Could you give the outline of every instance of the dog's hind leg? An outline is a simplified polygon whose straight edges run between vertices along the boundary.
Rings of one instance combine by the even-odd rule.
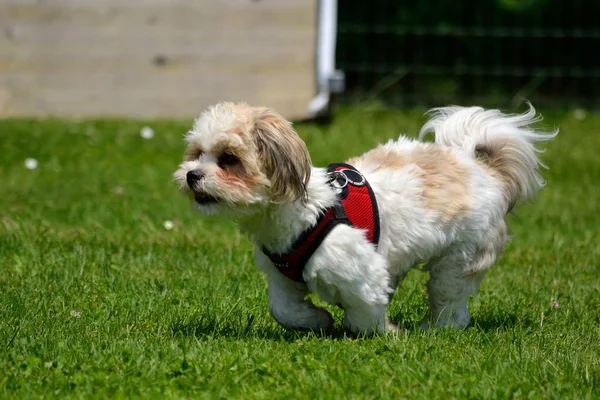
[[[424,269],[428,270],[430,274],[430,279],[427,284],[430,310],[428,315],[421,324],[422,328],[452,326],[460,329],[466,327],[470,322],[470,316],[467,304],[469,297],[476,293],[488,269],[494,265],[502,251],[507,237],[504,222],[496,231],[492,233],[492,239],[484,246],[470,248],[464,245],[455,249],[426,265]]]
[[[464,264],[459,263],[457,257],[445,256],[427,266],[430,276],[427,286],[429,299],[429,313],[420,326],[423,328],[452,326],[459,329],[466,327],[470,321],[470,316],[467,304],[469,297],[476,292],[486,272],[484,271],[465,273]]]

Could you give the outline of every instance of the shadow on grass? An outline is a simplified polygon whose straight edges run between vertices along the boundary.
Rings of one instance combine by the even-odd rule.
[[[358,338],[349,333],[342,327],[338,325],[333,331],[291,331],[272,323],[264,323],[257,324],[253,315],[236,318],[219,317],[208,315],[190,318],[185,321],[174,322],[171,326],[171,330],[174,336],[191,336],[201,339],[209,339],[223,337],[228,338],[247,339],[251,338],[278,341],[284,341],[290,343],[300,340],[310,339],[349,340]],[[493,313],[473,317],[471,323],[467,329],[474,329],[484,332],[510,331],[519,328],[528,328],[534,326],[534,321],[514,313],[507,313],[503,314]],[[408,334],[422,331],[420,325],[411,321],[398,321]]]
[[[528,328],[532,327],[537,323],[532,319],[515,311],[510,311],[502,312],[498,309],[491,313],[481,313],[477,315],[472,315],[470,324],[464,329],[468,330],[475,329],[483,332],[502,331],[514,330],[516,328]],[[392,316],[391,320],[395,322],[409,332],[422,332],[421,319],[417,317],[420,313],[409,316],[403,316],[400,312],[396,316]]]
[[[500,331],[513,330],[517,327],[523,328],[524,327],[528,328],[534,325],[534,321],[521,315],[519,317],[516,313],[510,312],[505,314],[486,314],[473,317],[469,327],[477,329],[485,332]]]
[[[319,338],[338,339],[351,338],[343,328],[336,328],[332,332],[316,331],[291,331],[272,324],[263,324],[259,326],[255,325],[255,317],[251,315],[244,320],[233,321],[232,319],[224,320],[210,316],[202,317],[186,322],[176,322],[172,324],[171,329],[174,335],[193,336],[197,338],[213,338],[217,337],[240,338],[255,338],[278,341],[294,342],[295,341],[310,338]]]

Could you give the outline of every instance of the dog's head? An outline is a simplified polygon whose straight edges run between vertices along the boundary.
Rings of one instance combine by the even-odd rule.
[[[184,157],[184,161],[174,175],[181,189],[189,194],[194,200],[199,210],[207,214],[224,213],[251,213],[269,204],[302,201],[306,196],[306,185],[310,177],[311,163],[308,151],[304,143],[295,132],[289,122],[269,108],[250,107],[246,104],[223,102],[209,108],[201,114],[186,137],[188,145]]]

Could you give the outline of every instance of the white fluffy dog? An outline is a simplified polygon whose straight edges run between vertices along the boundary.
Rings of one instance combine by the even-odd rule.
[[[528,126],[537,121],[533,107],[523,115],[506,115],[498,111],[479,108],[446,107],[432,110],[430,119],[421,130],[420,138],[433,131],[435,144],[400,137],[348,161],[359,174],[334,173],[312,166],[306,146],[287,121],[271,109],[224,102],[203,111],[186,138],[188,145],[184,161],[174,175],[182,190],[190,194],[199,212],[206,215],[217,215],[236,220],[254,244],[257,266],[267,274],[270,313],[283,327],[302,330],[330,330],[334,324],[331,315],[311,302],[307,295],[315,291],[320,298],[345,310],[344,326],[352,332],[367,334],[397,329],[387,318],[386,308],[398,285],[412,266],[423,262],[431,277],[428,283],[429,311],[422,324],[423,328],[451,326],[461,329],[470,323],[467,299],[476,292],[486,272],[495,264],[508,238],[505,217],[515,204],[532,196],[544,186],[534,143],[553,139],[557,133],[537,133]],[[328,211],[340,205],[340,191],[357,177],[371,184],[379,214],[379,242],[368,239],[366,230],[349,222],[332,226],[299,271],[299,279],[291,279],[273,259],[273,255],[287,254],[294,250],[299,237],[307,235]]]

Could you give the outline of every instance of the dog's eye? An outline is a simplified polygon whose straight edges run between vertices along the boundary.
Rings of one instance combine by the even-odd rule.
[[[225,153],[219,157],[218,161],[218,165],[222,168],[228,166],[232,166],[238,164],[240,161],[238,157],[232,154],[228,153]]]

